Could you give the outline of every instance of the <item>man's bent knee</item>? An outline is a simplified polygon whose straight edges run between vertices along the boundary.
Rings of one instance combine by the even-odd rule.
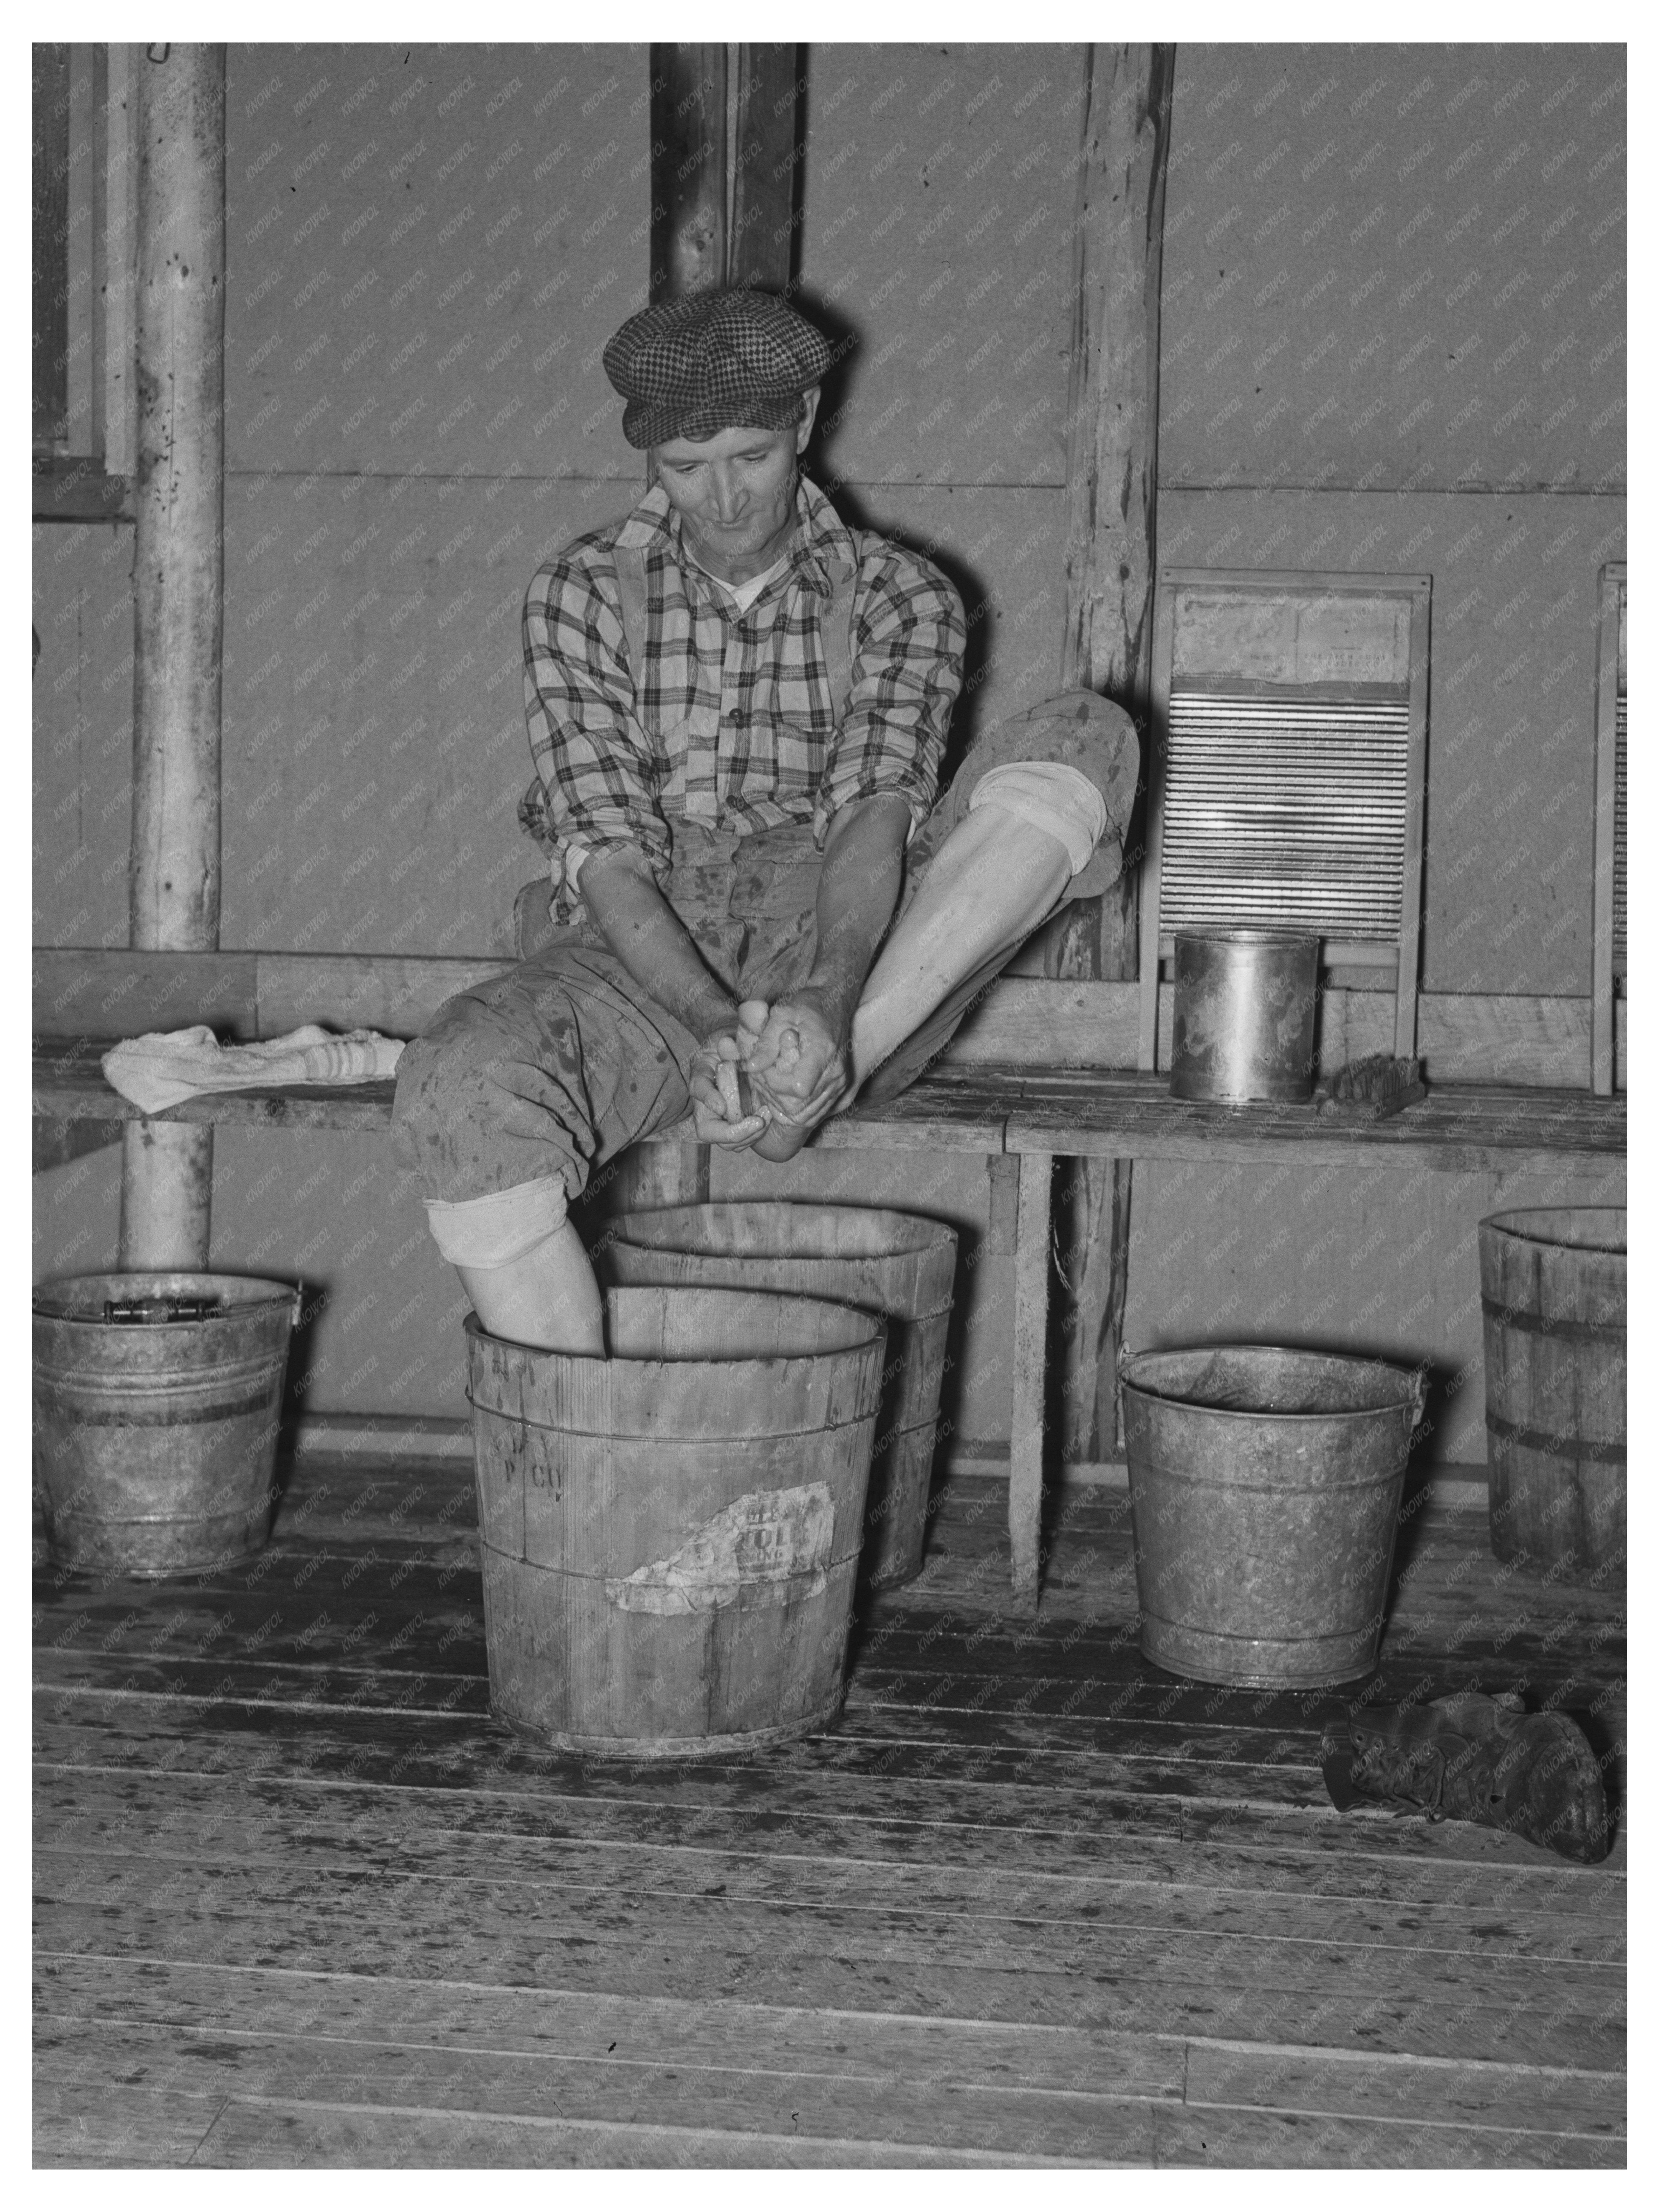
[[[583,1094],[580,1051],[572,1026],[540,1042],[520,1032],[509,1018],[468,994],[443,1006],[428,1033],[406,1047],[398,1064],[392,1133],[401,1156],[422,1176],[429,1198],[453,1203],[556,1181],[561,1199],[584,1188],[595,1141]]]
[[[1006,763],[989,769],[978,781],[968,799],[970,814],[993,805],[1054,838],[1066,849],[1073,878],[1089,865],[1109,824],[1106,803],[1096,783],[1079,769],[1062,763],[1029,760]]]
[[[1094,787],[1103,819],[1095,831],[1091,857],[1074,874],[1066,896],[1092,896],[1108,888],[1123,871],[1125,845],[1139,786],[1140,750],[1134,724],[1124,708],[1095,693],[1077,690],[1041,703],[996,726],[973,745],[958,772],[950,801],[951,819],[958,821],[981,800],[977,795],[1000,769],[1069,769]],[[1079,835],[1095,817],[1093,806],[1085,801],[1073,827]],[[1062,778],[1047,787],[1050,796],[1060,798],[1070,780]],[[1071,849],[1071,836],[1033,813],[1039,826],[1053,828]]]

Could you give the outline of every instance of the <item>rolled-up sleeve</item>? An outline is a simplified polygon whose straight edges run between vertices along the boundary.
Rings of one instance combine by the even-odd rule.
[[[613,570],[607,575],[608,558],[574,547],[537,572],[527,590],[523,616],[526,714],[532,756],[547,795],[549,824],[567,860],[629,845],[641,850],[654,866],[666,865],[670,848],[668,832],[653,795],[652,750],[638,716]]]
[[[855,605],[849,702],[830,750],[818,806],[820,836],[841,806],[887,792],[904,797],[915,824],[920,824],[934,804],[952,709],[962,684],[965,624],[960,598],[948,580],[927,561],[890,544],[864,562]]]

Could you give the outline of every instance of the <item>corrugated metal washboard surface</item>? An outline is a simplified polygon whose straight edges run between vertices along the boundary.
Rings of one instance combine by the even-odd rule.
[[[1407,699],[1267,696],[1218,690],[1174,690],[1169,702],[1160,919],[1161,929],[1255,923],[1308,927],[1328,938],[1387,940],[1400,933],[1407,824],[1409,712]]]

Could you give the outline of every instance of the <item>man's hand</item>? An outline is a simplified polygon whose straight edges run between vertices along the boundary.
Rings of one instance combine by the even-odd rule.
[[[820,993],[805,986],[787,999],[774,1001],[769,1008],[750,1000],[740,1008],[746,1069],[758,1099],[773,1109],[775,1119],[805,1134],[834,1113],[850,1094],[850,1016]]]
[[[691,1064],[690,1081],[697,1140],[738,1149],[748,1146],[768,1127],[769,1115],[755,1109],[744,1067],[739,1025],[734,1022],[723,1024],[704,1040]]]

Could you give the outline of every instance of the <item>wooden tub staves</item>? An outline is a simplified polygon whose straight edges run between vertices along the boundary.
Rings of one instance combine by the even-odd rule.
[[[629,1212],[611,1224],[596,1261],[609,1280],[627,1284],[660,1282],[775,1291],[851,1304],[882,1314],[888,1322],[887,1367],[866,1506],[863,1572],[874,1589],[908,1582],[921,1571],[956,1266],[957,1234],[947,1224],[890,1208],[793,1201],[741,1200]]]
[[[1626,1214],[1623,1207],[1523,1209],[1489,1217],[1479,1227],[1485,1366],[1490,1524],[1492,1550],[1504,1561],[1575,1577],[1619,1572],[1625,1565],[1626,1540]]]
[[[611,1289],[606,1295],[607,1358],[577,1357],[501,1341],[466,1321],[491,1705],[502,1718],[559,1748],[636,1758],[686,1758],[753,1749],[825,1726],[838,1711],[883,1365],[885,1328],[879,1317],[826,1302],[757,1293],[663,1286]]]

